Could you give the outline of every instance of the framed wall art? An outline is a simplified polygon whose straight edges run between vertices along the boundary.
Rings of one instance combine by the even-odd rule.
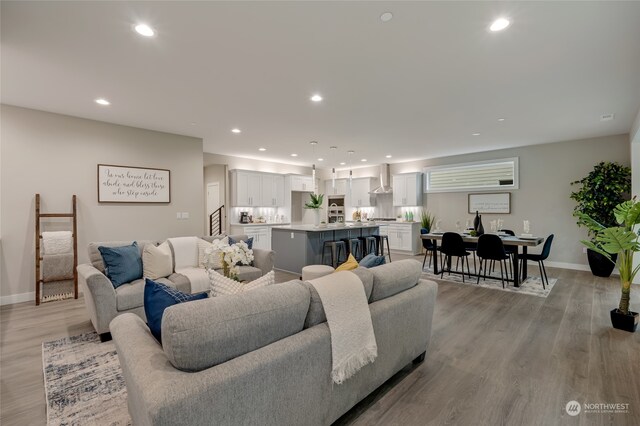
[[[511,193],[507,192],[502,192],[500,193],[476,193],[468,194],[468,213],[474,214],[476,211],[481,214],[510,214],[510,197]]]
[[[97,168],[98,188],[98,202],[103,203],[170,203],[170,170],[102,164],[98,164]]]

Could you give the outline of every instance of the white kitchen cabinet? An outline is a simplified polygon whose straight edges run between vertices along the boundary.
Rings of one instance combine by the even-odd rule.
[[[260,249],[271,250],[271,227],[266,225],[264,226],[239,226],[235,225],[231,227],[231,233],[238,235],[247,235],[248,238],[253,238],[253,243],[252,248],[256,249]]]
[[[380,235],[387,235],[388,237],[390,249],[400,251],[407,252],[415,255],[419,253],[421,245],[420,239],[420,224],[417,222],[410,222],[406,223],[391,223],[388,225],[380,228]]]
[[[370,207],[373,205],[372,201],[372,197],[370,193],[372,188],[372,178],[353,178],[351,185],[351,190],[346,198],[347,198],[349,206],[354,207]]]
[[[313,178],[310,176],[295,175],[291,175],[291,191],[303,191],[314,192],[314,185]]]
[[[262,174],[262,206],[270,207],[271,206],[282,206],[285,204],[284,197],[284,176],[275,174],[266,174]]]
[[[334,189],[332,179],[327,179],[329,180],[325,180],[325,195],[331,196],[336,195],[344,196],[347,194],[348,180],[346,179],[335,179],[335,187]]]
[[[231,200],[232,206],[242,207],[257,206],[262,206],[262,175],[259,173],[241,170],[235,170],[231,172],[231,189],[232,195]]]
[[[235,207],[272,207],[285,205],[284,188],[284,176],[276,174],[255,172],[242,170],[233,170],[231,173],[231,204]]]
[[[393,192],[393,206],[421,206],[423,201],[422,198],[422,172],[417,172],[415,173],[410,173],[394,175],[392,184]]]

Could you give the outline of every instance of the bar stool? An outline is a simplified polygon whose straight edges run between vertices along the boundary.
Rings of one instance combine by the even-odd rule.
[[[322,255],[322,259],[323,265],[325,262],[326,249],[329,248],[331,257],[331,265],[335,268],[340,261],[341,252],[344,253],[346,252],[346,245],[344,241],[324,241]],[[347,255],[344,259],[346,260]]]
[[[362,236],[357,238],[362,242],[363,257],[371,253],[377,254],[377,241],[375,237],[376,236]]]
[[[391,262],[391,258],[389,244],[388,235],[373,235],[376,240],[376,255],[388,256],[389,260],[389,262]],[[384,254],[385,243],[386,245],[387,251],[387,255]]]
[[[364,257],[363,252],[363,245],[361,240],[357,238],[344,238],[339,241],[345,242],[347,258],[349,254],[353,254],[354,258],[358,260]]]

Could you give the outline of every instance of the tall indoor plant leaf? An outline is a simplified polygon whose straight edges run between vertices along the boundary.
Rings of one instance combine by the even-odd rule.
[[[586,240],[582,241],[584,245],[604,256],[614,263],[613,255],[617,255],[616,264],[619,270],[621,285],[621,297],[618,309],[623,315],[630,315],[629,307],[631,284],[639,270],[640,266],[633,267],[634,254],[640,250],[639,234],[635,229],[640,223],[640,204],[635,197],[631,200],[622,202],[611,210],[616,220],[615,226],[604,227],[593,218],[582,212],[573,213],[578,219],[578,223],[588,226],[593,236],[591,241]]]

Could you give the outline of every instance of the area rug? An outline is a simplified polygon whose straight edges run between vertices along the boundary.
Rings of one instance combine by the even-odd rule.
[[[127,408],[126,388],[113,341],[101,343],[97,333],[88,333],[80,335],[42,343],[44,380],[47,408],[47,424],[51,426],[56,425],[94,425],[127,426],[132,424]]]
[[[499,270],[493,273],[493,278],[480,279],[479,284],[476,284],[477,277],[465,275],[463,284],[461,273],[452,273],[449,275],[446,271],[441,279],[440,274],[434,275],[431,267],[424,267],[422,277],[433,280],[434,279],[453,282],[461,284],[477,286],[492,289],[546,298],[550,293],[558,279],[549,277],[549,282],[546,286],[546,289],[543,289],[542,282],[539,276],[530,276],[517,287],[514,287],[512,282],[505,282],[505,288],[503,289],[499,274]],[[471,268],[473,273],[473,264]]]

